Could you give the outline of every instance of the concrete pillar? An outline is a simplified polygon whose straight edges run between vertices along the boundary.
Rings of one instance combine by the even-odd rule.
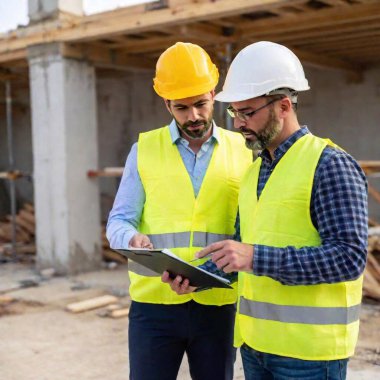
[[[62,57],[56,44],[29,47],[29,60],[32,118],[32,129],[34,176],[34,191],[36,215],[37,249],[37,265],[39,269],[53,267],[60,274],[71,274],[98,268],[101,260],[101,247],[99,190],[97,181],[86,177],[87,170],[98,167],[97,114],[95,77],[95,70],[87,63]]]
[[[73,14],[79,16],[83,16],[83,7],[82,0],[28,0],[28,15],[31,21],[34,22],[53,17],[56,17],[60,12],[64,12]]]

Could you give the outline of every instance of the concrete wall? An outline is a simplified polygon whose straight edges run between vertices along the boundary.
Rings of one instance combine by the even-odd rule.
[[[98,77],[97,83],[99,138],[99,168],[106,167],[124,166],[128,154],[133,143],[137,141],[139,133],[160,127],[171,120],[161,99],[152,90],[152,79],[153,73],[132,74],[126,73],[122,78],[111,76]],[[99,179],[102,209],[102,221],[107,219],[120,179],[104,177]]]
[[[305,69],[311,90],[300,94],[299,114],[299,123],[306,124],[315,135],[329,138],[339,145],[358,160],[380,160],[380,67],[365,72],[362,83],[349,83],[345,74],[339,71],[329,70]],[[369,197],[369,215],[380,222],[380,205]],[[380,191],[380,177],[370,177],[368,182]]]
[[[311,87],[310,91],[300,94],[299,113],[300,122],[307,125],[313,133],[322,137],[329,137],[359,160],[380,160],[380,67],[367,71],[364,76],[364,82],[357,84],[348,82],[345,74],[339,71],[315,69],[306,67],[306,73]],[[170,118],[161,100],[154,92],[152,88],[153,73],[123,73],[119,76],[98,73],[97,78],[99,155],[99,168],[109,166],[123,166],[131,146],[137,140],[139,132],[157,128],[169,122]],[[32,171],[32,161],[30,113],[24,106],[24,111],[16,114],[14,120],[16,166],[22,171]],[[114,178],[99,178],[99,182],[102,195],[102,219],[105,221],[118,185],[118,180]],[[5,121],[5,113],[0,111],[0,170],[7,168]],[[17,188],[18,196],[32,201],[32,184],[25,180],[19,180]],[[380,207],[371,201],[370,206],[370,214],[380,221]],[[380,178],[373,178],[369,181],[380,190]],[[217,122],[222,124],[221,112],[216,108]],[[24,101],[28,102],[28,94],[25,90]]]

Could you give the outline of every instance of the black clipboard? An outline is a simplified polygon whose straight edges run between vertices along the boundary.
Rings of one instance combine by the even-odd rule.
[[[167,249],[153,249],[132,248],[128,249],[115,249],[115,251],[133,261],[155,272],[160,275],[165,271],[169,272],[173,279],[176,275],[180,275],[184,278],[189,279],[191,286],[199,287],[222,288],[232,288],[230,285],[230,281],[207,271],[201,268],[192,265],[186,262]]]

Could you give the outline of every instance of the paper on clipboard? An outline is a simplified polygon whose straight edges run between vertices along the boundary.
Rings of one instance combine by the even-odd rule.
[[[194,266],[180,258],[168,249],[156,249],[134,248],[127,249],[115,249],[115,251],[131,260],[156,273],[160,276],[164,271],[168,271],[172,277],[180,275],[189,280],[191,286],[199,287],[232,288],[230,285],[230,281],[219,276],[211,273],[201,268]]]

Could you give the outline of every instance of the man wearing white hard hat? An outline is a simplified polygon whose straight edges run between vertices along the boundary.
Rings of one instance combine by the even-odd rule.
[[[205,50],[199,46],[191,43],[177,42],[162,53],[157,62],[153,88],[161,98],[172,119],[169,125],[140,134],[128,157],[123,175],[107,225],[107,234],[112,248],[168,248],[184,261],[189,262],[197,251],[209,244],[233,236],[238,203],[239,182],[252,160],[252,154],[244,145],[244,141],[239,134],[216,127],[213,117],[214,90],[218,82],[218,70]],[[209,289],[182,296],[173,293],[167,284],[163,283],[159,275],[130,260],[128,264],[131,304],[128,330],[130,378],[134,380],[176,380],[185,352],[192,380],[232,380],[236,351],[233,347],[233,331],[237,293],[236,289]]]
[[[363,272],[366,260],[367,230],[367,185],[365,176],[358,164],[351,156],[329,140],[314,136],[306,126],[300,126],[296,114],[298,93],[310,89],[301,64],[294,53],[284,46],[269,42],[258,42],[244,48],[233,61],[229,69],[222,92],[216,95],[216,100],[229,103],[228,112],[234,119],[234,127],[244,135],[248,147],[262,152],[251,166],[242,182],[239,196],[240,242],[228,240],[212,244],[198,253],[198,258],[212,253],[212,261],[226,273],[239,271],[239,301],[235,327],[235,345],[240,346],[246,379],[280,380],[291,379],[345,379],[348,359],[354,352],[358,334]],[[191,290],[172,286],[179,293]]]

